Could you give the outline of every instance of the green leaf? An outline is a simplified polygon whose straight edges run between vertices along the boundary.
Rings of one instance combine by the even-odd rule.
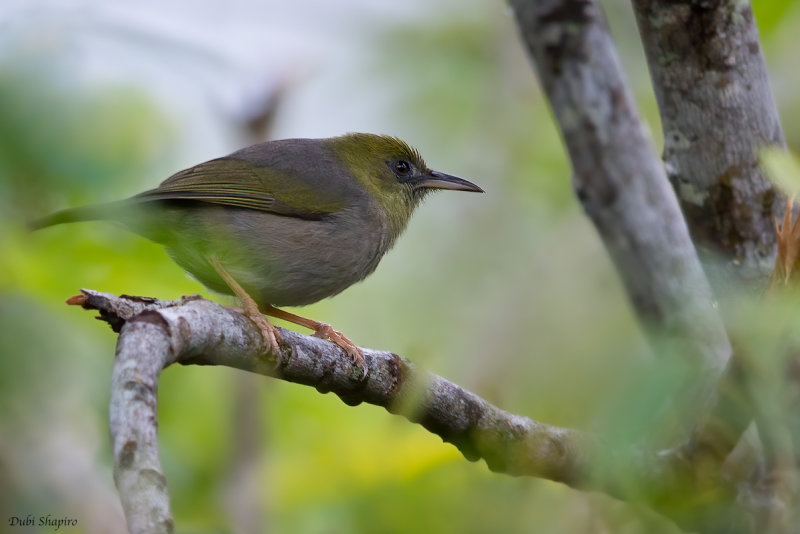
[[[779,187],[782,191],[788,195],[797,195],[800,191],[800,158],[795,154],[785,149],[772,147],[762,149],[760,156],[760,161],[764,170],[773,183]]]

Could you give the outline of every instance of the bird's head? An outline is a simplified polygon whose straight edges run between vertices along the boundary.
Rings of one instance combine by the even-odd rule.
[[[361,133],[352,133],[332,139],[335,152],[339,155],[355,178],[364,185],[368,192],[376,198],[385,209],[391,213],[398,210],[410,216],[411,212],[425,195],[432,190],[443,189],[478,192],[484,192],[480,187],[464,179],[432,170],[428,168],[418,151],[396,137]]]

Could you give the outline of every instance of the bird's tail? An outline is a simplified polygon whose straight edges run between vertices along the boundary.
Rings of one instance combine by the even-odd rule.
[[[36,230],[51,226],[68,223],[98,220],[119,220],[119,215],[120,211],[130,207],[124,202],[110,202],[112,203],[83,206],[61,210],[47,216],[32,221],[28,223],[29,230]]]

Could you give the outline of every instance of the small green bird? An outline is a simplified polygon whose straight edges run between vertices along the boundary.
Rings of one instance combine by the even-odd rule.
[[[429,169],[417,151],[396,137],[358,133],[320,139],[288,139],[260,143],[176,173],[154,189],[117,202],[66,209],[32,223],[33,228],[86,220],[108,220],[120,223],[127,229],[165,246],[173,260],[211,290],[239,297],[244,313],[259,327],[270,350],[278,353],[279,332],[261,313],[286,320],[313,330],[317,337],[329,339],[344,349],[362,367],[363,355],[355,344],[327,324],[300,317],[274,307],[306,305],[337,294],[371,274],[405,228],[412,213],[429,191],[440,189],[482,192],[481,188],[471,182]]]

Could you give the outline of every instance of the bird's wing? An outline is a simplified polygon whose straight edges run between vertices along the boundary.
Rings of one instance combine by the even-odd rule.
[[[176,173],[156,188],[132,197],[134,201],[190,200],[255,210],[308,219],[317,219],[346,207],[346,198],[340,194],[332,194],[329,187],[318,187],[299,176],[237,159],[225,157],[209,161]]]

